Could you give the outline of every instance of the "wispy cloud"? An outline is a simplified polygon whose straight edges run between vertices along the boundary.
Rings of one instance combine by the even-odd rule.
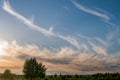
[[[79,49],[79,42],[73,38],[61,35],[57,33],[54,33],[53,30],[53,26],[49,28],[51,29],[48,30],[34,24],[33,21],[34,23],[34,18],[33,16],[30,20],[26,18],[20,14],[15,11],[10,5],[8,1],[9,0],[4,0],[2,8],[4,9],[2,10],[4,10],[10,14],[17,18],[30,28],[43,34],[46,36],[54,36],[62,39],[68,42],[72,45],[78,49]]]
[[[115,38],[119,35],[120,31],[119,27],[115,26],[114,30],[113,28],[112,31],[107,34],[106,39],[109,41],[113,40]]]
[[[120,45],[120,38],[117,40]]]
[[[117,54],[117,55],[113,53],[113,55],[108,53],[106,47],[109,43],[105,40],[98,37],[93,38],[89,38],[89,37],[83,35],[79,35],[80,38],[85,39],[83,43],[80,43],[80,40],[79,40],[74,37],[73,37],[66,35],[62,35],[58,33],[53,32],[53,26],[48,29],[48,30],[34,24],[34,17],[31,17],[31,19],[28,19],[15,11],[10,5],[8,1],[9,0],[4,0],[4,2],[2,8],[7,12],[13,16],[17,18],[26,25],[30,28],[43,34],[46,36],[51,36],[56,37],[62,39],[66,41],[78,49],[80,50],[75,50],[69,47],[64,47],[54,50],[56,51],[47,48],[43,48],[39,47],[38,46],[33,44],[34,45],[28,44],[24,45],[20,45],[15,41],[14,41],[10,43],[9,42],[4,40],[2,42],[0,39],[0,43],[3,44],[4,42],[3,54],[5,55],[1,55],[0,58],[0,66],[4,67],[8,67],[13,68],[14,66],[17,67],[22,67],[25,59],[27,59],[31,57],[35,57],[40,61],[41,61],[45,64],[48,69],[48,71],[56,72],[56,71],[60,72],[73,73],[79,73],[81,72],[88,73],[89,70],[89,73],[99,72],[114,71],[119,71],[120,67],[120,58],[119,60],[120,55]],[[74,1],[72,1],[75,6],[81,10],[88,13],[99,17],[105,20],[110,20],[110,17],[105,14],[99,12],[94,10],[92,10],[81,5]],[[117,32],[115,31],[116,32],[112,34],[114,35]],[[8,64],[9,64],[9,66],[5,65]],[[83,50],[83,51],[81,50],[82,48]],[[112,39],[113,37],[112,35]],[[118,41],[119,43],[119,40]],[[10,56],[12,57],[9,57]],[[17,62],[14,62],[15,61]]]
[[[48,69],[48,72],[52,70],[52,72],[59,71],[59,72],[74,73],[79,73],[83,72],[87,74],[96,72],[96,73],[100,71],[102,72],[109,71],[107,72],[113,71],[111,72],[118,71],[119,71],[120,65],[120,61],[119,59],[120,55],[116,54],[118,55],[113,54],[109,55],[96,54],[87,52],[86,53],[80,52],[82,51],[77,51],[71,48],[67,47],[62,48],[58,49],[55,51],[47,48],[39,47],[36,45],[24,44],[26,45],[19,45],[16,41],[10,42],[4,41],[6,40],[1,40],[1,43],[7,43],[3,50],[4,50],[4,56],[3,54],[0,58],[0,66],[6,68],[4,67],[8,67],[13,70],[13,67],[17,69],[18,67],[18,70],[15,70],[20,72],[24,63],[24,59],[25,60],[32,57],[36,57],[37,59],[38,60],[43,62],[43,64],[45,64]],[[93,46],[95,45],[93,44],[92,44]],[[10,56],[12,57],[9,57]],[[6,65],[7,64],[9,65]]]
[[[77,49],[80,49],[80,43],[75,39],[73,37],[67,36],[57,35],[64,40],[65,40],[71,44],[75,46],[76,46]]]
[[[110,17],[106,14],[103,12],[103,13],[98,11],[84,6],[79,3],[78,3],[74,0],[72,0],[72,3],[80,10],[88,13],[96,16],[108,21],[109,19],[110,21]]]
[[[88,13],[92,15],[94,15],[100,18],[102,18],[105,23],[109,25],[109,29],[113,30],[112,31],[108,33],[106,37],[106,41],[110,42],[112,40],[115,38],[117,37],[115,36],[118,36],[120,31],[119,26],[114,23],[110,21],[112,17],[115,17],[106,11],[99,8],[93,8],[95,9],[89,8],[87,7],[82,5],[75,0],[71,0],[72,2],[75,6],[75,7],[84,12]],[[108,43],[103,40],[99,38],[97,38],[95,39],[103,44],[103,45],[107,46],[109,45],[105,43]],[[79,36],[88,40],[90,40],[90,39],[84,36],[81,35]]]
[[[108,40],[104,40],[98,37],[92,37],[92,38],[79,34],[78,36],[83,39],[87,41],[90,48],[90,45],[94,54],[95,51],[95,53],[105,55],[109,55],[107,52],[107,48],[110,44],[110,43],[106,41]]]
[[[107,43],[108,42],[100,38],[96,38],[97,41],[102,44],[102,45],[107,47],[109,44]]]
[[[53,35],[52,31],[51,30],[47,30],[42,28],[41,27],[34,24],[33,23],[33,19],[32,21],[24,17],[20,14],[18,13],[14,10],[13,10],[8,1],[9,0],[4,0],[3,6],[2,6],[5,11],[14,16],[24,23],[29,27],[34,30],[38,31],[44,34],[45,35]]]
[[[70,10],[69,7],[65,6],[63,8],[68,11]]]
[[[90,46],[91,45],[94,52],[100,54],[107,55],[107,53],[106,49],[105,49],[102,47],[98,46],[93,43],[89,41]]]

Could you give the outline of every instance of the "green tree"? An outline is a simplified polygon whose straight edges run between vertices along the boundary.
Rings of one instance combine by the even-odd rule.
[[[46,70],[45,65],[41,64],[43,63],[38,63],[35,58],[30,58],[32,59],[27,59],[24,64],[23,71],[24,74],[27,79],[32,80],[34,79],[32,78],[41,78],[45,77],[45,74]]]
[[[6,69],[3,74],[2,77],[4,80],[13,80],[13,75],[9,69]]]

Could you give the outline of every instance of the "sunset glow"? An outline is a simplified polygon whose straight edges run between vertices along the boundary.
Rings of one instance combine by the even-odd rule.
[[[92,1],[88,0],[0,0],[0,73],[7,68],[11,69],[14,73],[18,73],[22,74],[22,70],[25,60],[34,57],[39,61],[43,63],[47,68],[47,74],[63,73],[64,74],[91,74],[101,72],[120,72],[120,11],[119,6],[120,0],[96,0]]]
[[[5,55],[5,48],[7,47],[7,43],[6,42],[0,41],[0,56]]]

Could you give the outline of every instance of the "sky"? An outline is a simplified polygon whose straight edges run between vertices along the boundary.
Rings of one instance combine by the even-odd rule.
[[[84,74],[89,74],[111,72],[120,72],[120,15],[120,11],[119,6],[120,0],[95,0],[91,1],[87,0],[28,0],[0,0],[0,70],[1,74],[5,69],[10,69],[14,73],[18,74],[22,74],[23,65],[25,60],[35,57],[38,61],[43,63],[47,69],[47,74]]]

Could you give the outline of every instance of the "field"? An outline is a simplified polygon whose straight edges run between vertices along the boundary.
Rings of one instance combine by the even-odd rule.
[[[120,80],[120,74],[118,73],[107,73],[103,74],[99,73],[98,74],[90,75],[51,75],[44,77],[46,78],[40,78],[42,79],[38,78],[32,80]],[[24,76],[18,75],[14,75],[14,77],[4,78],[1,77],[0,80],[28,80],[30,79],[25,79]]]

